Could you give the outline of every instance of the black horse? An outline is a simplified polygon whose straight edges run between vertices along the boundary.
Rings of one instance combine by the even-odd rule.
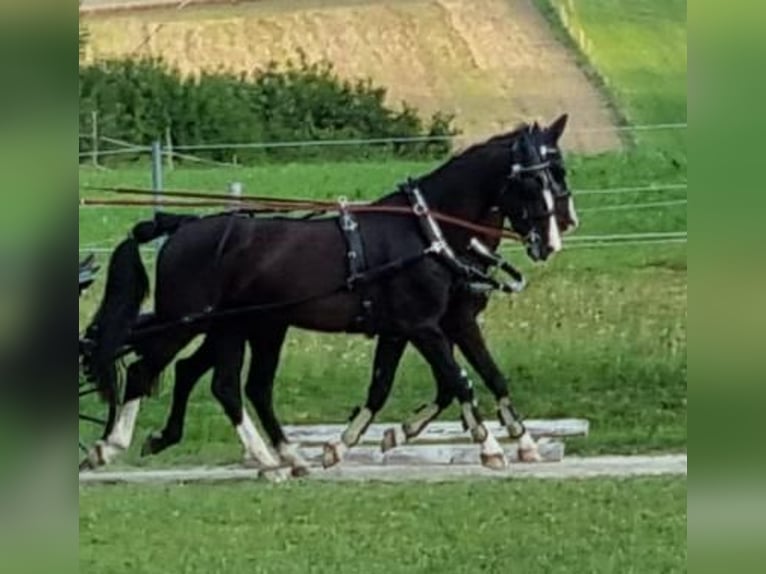
[[[359,288],[347,289],[346,242],[335,221],[257,221],[229,216],[208,217],[180,227],[164,246],[158,260],[155,314],[136,331],[154,334],[139,336],[134,345],[141,359],[129,367],[124,409],[112,437],[99,447],[96,458],[104,463],[130,440],[140,397],[147,393],[157,375],[197,333],[209,332],[202,356],[215,362],[213,390],[254,457],[264,456],[253,425],[242,411],[238,380],[245,338],[251,342],[255,362],[245,389],[266,425],[279,430],[269,438],[277,445],[287,445],[271,408],[271,389],[282,343],[289,325],[325,331],[364,331],[358,319],[367,303],[374,303],[367,330],[381,336],[375,363],[390,363],[386,374],[375,373],[372,386],[388,389],[405,342],[412,342],[431,365],[439,385],[438,411],[455,396],[460,400],[462,416],[475,441],[481,442],[484,462],[496,461],[503,453],[486,430],[473,403],[473,390],[452,355],[452,341],[462,347],[460,333],[447,334],[453,293],[466,281],[458,257],[467,253],[471,235],[462,228],[450,225],[439,230],[428,208],[470,222],[487,221],[496,209],[526,236],[530,257],[543,260],[560,247],[558,226],[554,217],[551,165],[540,157],[545,151],[534,143],[534,130],[526,127],[467,150],[401,193],[391,194],[373,204],[380,206],[413,206],[416,218],[373,213],[358,215],[359,237],[364,242],[369,281],[360,281]],[[106,394],[113,391],[115,379],[114,356],[136,327],[137,310],[147,290],[147,279],[138,255],[138,243],[170,230],[160,227],[122,242],[112,257],[105,298],[88,332],[92,343],[88,369]],[[515,438],[526,434],[507,396],[507,385],[484,348],[484,352],[506,389],[499,405]],[[373,417],[369,402],[352,423],[358,437]]]
[[[452,343],[458,345],[502,406],[508,394],[508,384],[487,350],[475,319],[488,303],[488,286],[464,285],[453,294],[441,326]],[[364,407],[356,409],[348,427],[337,442],[326,445],[324,461],[325,467],[339,462],[347,449],[355,445],[384,404],[390,392],[394,376],[406,344],[405,339],[382,337],[378,338],[372,377]],[[213,342],[209,336],[191,356],[177,363],[172,407],[164,429],[149,436],[142,447],[142,455],[156,454],[181,441],[188,399],[197,381],[213,366],[215,355]],[[252,361],[247,393],[252,399],[272,446],[277,450],[283,463],[289,464],[297,474],[305,471],[306,463],[288,442],[274,413],[271,399],[274,379],[274,370],[263,370],[268,365],[261,358],[275,355],[262,348],[267,345],[259,335],[258,329],[254,327],[251,342],[257,361]],[[554,188],[555,215],[562,234],[576,227],[578,222],[566,180],[566,170],[558,144],[566,125],[567,117],[563,116],[544,129],[535,124],[529,132],[541,155],[550,163],[551,182]],[[382,447],[386,450],[416,437],[451,400],[448,389],[439,385],[434,403],[416,411],[415,418],[398,429],[391,429],[386,433]],[[535,446],[528,443],[520,448],[520,460],[536,460]],[[484,269],[494,258],[472,253],[472,264]],[[502,225],[502,216],[495,211],[484,224],[496,227]],[[494,253],[500,239],[490,238],[486,243],[488,250]],[[514,221],[517,227],[523,228],[524,221]],[[495,459],[496,464],[503,464],[503,460]]]

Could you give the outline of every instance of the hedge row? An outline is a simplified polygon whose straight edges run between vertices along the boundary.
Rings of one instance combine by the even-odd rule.
[[[79,66],[80,134],[91,134],[93,111],[97,112],[97,128],[100,135],[145,145],[158,138],[165,139],[169,129],[174,146],[216,143],[235,143],[428,136],[448,136],[457,133],[451,116],[438,113],[425,122],[413,108],[404,103],[401,110],[390,109],[385,103],[386,89],[374,85],[369,79],[351,82],[340,79],[329,63],[309,63],[302,54],[299,60],[281,66],[273,63],[249,76],[223,72],[204,72],[195,77],[184,77],[179,71],[156,59],[110,60]],[[444,155],[451,148],[448,141],[401,143],[370,146],[327,146],[307,148],[272,148],[265,150],[224,149],[193,152],[198,156],[220,161],[252,162],[263,159],[348,158],[355,159],[383,154],[405,157],[430,157]],[[92,141],[83,136],[80,140],[80,152],[91,151]]]

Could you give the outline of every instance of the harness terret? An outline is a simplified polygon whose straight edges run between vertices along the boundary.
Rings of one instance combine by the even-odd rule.
[[[359,328],[366,334],[370,336],[374,333],[374,321],[372,300],[369,287],[369,281],[365,276],[368,266],[363,242],[357,221],[352,212],[347,209],[348,205],[344,197],[339,200],[340,215],[338,219],[339,226],[345,239],[347,247],[346,256],[348,268],[347,287],[349,291],[357,291],[361,297],[362,312],[355,320]]]

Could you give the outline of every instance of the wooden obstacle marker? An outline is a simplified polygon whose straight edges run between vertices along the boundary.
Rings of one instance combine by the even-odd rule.
[[[384,431],[396,425],[392,423],[379,423],[370,425],[360,444],[347,453],[342,464],[357,465],[479,465],[479,446],[470,443],[470,437],[459,422],[437,422],[430,424],[417,440],[384,453],[379,450]],[[589,421],[582,419],[530,420],[525,422],[528,430],[538,441],[539,452],[544,462],[557,462],[563,460],[565,449],[563,439],[567,437],[585,437],[589,431]],[[300,425],[286,426],[285,430],[290,440],[301,445],[302,454],[313,463],[320,463],[322,455],[322,445],[338,440],[345,427],[342,423],[319,425]],[[488,422],[487,426],[500,442],[508,442],[504,449],[509,462],[518,462],[518,449],[516,444],[508,441],[506,429],[496,422]]]

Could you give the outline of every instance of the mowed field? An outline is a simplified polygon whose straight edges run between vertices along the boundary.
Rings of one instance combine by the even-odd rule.
[[[686,479],[657,478],[653,479],[575,481],[380,485],[292,484],[274,486],[254,484],[87,488],[80,491],[80,572],[180,573],[347,574],[557,572],[620,573],[686,572]]]
[[[435,111],[454,112],[459,126],[471,141],[493,134],[531,117],[551,118],[565,109],[572,110],[574,131],[566,137],[570,149],[592,152],[613,149],[621,145],[617,132],[612,129],[615,119],[605,100],[577,66],[575,57],[556,39],[531,0],[370,0],[260,0],[253,2],[145,10],[85,15],[82,20],[87,26],[90,36],[85,59],[125,55],[149,55],[162,58],[186,73],[225,68],[246,74],[273,61],[283,62],[303,51],[311,61],[324,60],[332,62],[341,76],[350,79],[371,77],[376,84],[387,87],[389,103],[398,107],[403,100],[429,115]],[[577,133],[577,129],[596,127],[600,130]]]
[[[80,553],[83,572],[383,572],[499,572],[511,569],[527,572],[680,572],[686,569],[686,480],[651,479],[397,485],[368,484],[208,485],[169,487],[89,487],[80,489]],[[592,420],[592,436],[568,443],[570,453],[618,453],[687,450],[687,297],[686,244],[664,242],[594,247],[587,235],[687,231],[685,186],[655,191],[629,191],[635,187],[687,184],[686,130],[638,132],[624,149],[595,156],[572,154],[567,158],[583,224],[555,261],[534,267],[509,245],[506,253],[526,270],[531,284],[522,296],[496,296],[482,321],[491,348],[514,384],[514,393],[524,414],[533,417],[579,416]],[[563,1],[589,44],[588,57],[622,115],[633,124],[683,122],[686,118],[686,2],[653,0]],[[286,422],[341,422],[365,396],[373,344],[361,338],[294,332],[290,336],[276,387],[277,409]],[[383,194],[398,180],[429,170],[434,164],[406,162],[299,164],[208,170],[183,167],[167,174],[167,187],[221,190],[232,180],[243,181],[248,192],[264,195],[368,198]],[[240,460],[240,446],[204,382],[193,397],[184,444],[152,460],[138,458],[135,447],[122,461],[131,465],[230,463]],[[407,354],[382,420],[400,420],[433,395],[431,373],[419,356]],[[111,247],[146,210],[80,209],[80,245]],[[80,184],[149,185],[149,169],[144,164],[107,171],[80,168]],[[137,442],[162,423],[169,401],[169,375],[157,398],[147,401],[139,419]],[[93,311],[104,278],[80,303],[81,327]],[[489,395],[479,388],[480,406],[491,409]]]

